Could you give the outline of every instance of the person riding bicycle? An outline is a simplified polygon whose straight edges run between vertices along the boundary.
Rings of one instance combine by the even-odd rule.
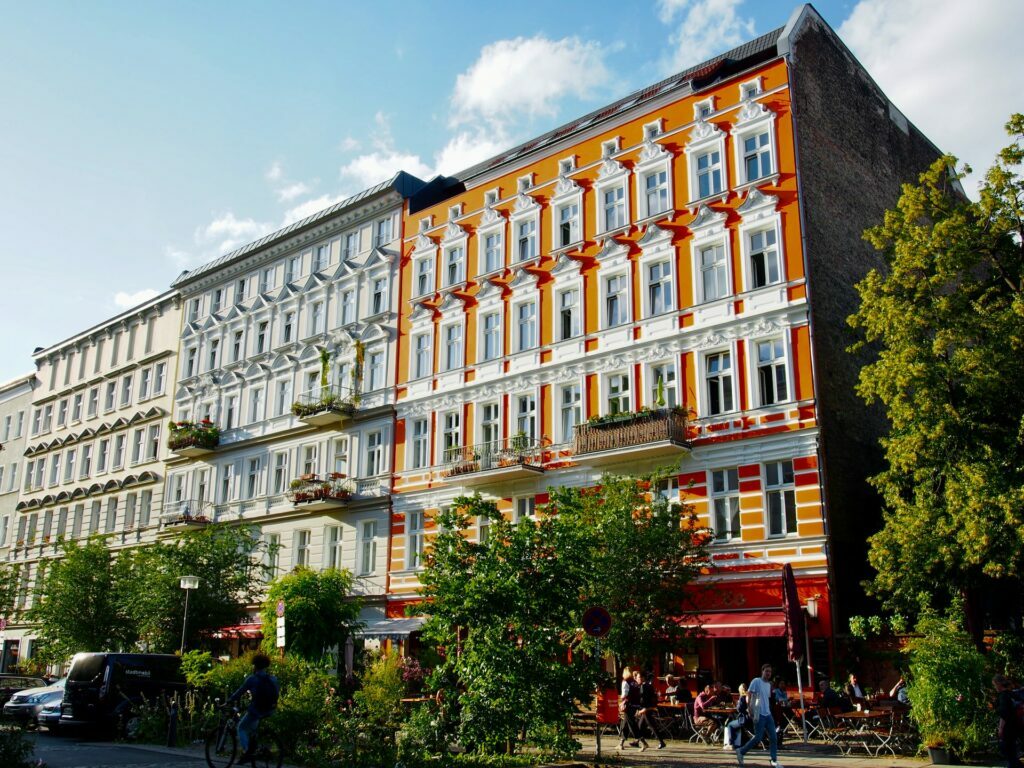
[[[237,728],[239,740],[243,753],[239,760],[243,762],[252,757],[252,737],[257,731],[260,721],[271,716],[276,709],[280,691],[278,679],[269,673],[270,659],[265,654],[257,653],[252,660],[254,671],[246,679],[240,688],[228,698],[228,702],[236,702],[247,691],[251,693],[251,699],[246,713],[239,722]]]

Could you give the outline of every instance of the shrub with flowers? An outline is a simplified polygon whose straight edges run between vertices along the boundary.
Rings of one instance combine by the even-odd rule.
[[[219,445],[220,429],[208,419],[204,419],[198,422],[186,421],[170,422],[170,431],[168,441],[168,445],[171,450],[193,447],[212,449]]]

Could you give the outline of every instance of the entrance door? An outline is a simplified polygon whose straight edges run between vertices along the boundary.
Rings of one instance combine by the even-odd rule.
[[[748,669],[748,642],[746,638],[720,638],[715,640],[715,671],[716,679],[727,685],[735,691],[741,683],[749,683],[752,677]]]
[[[0,672],[6,673],[14,671],[18,663],[20,644],[20,640],[15,639],[11,640],[6,640],[3,645],[3,649],[2,658],[0,658]]]

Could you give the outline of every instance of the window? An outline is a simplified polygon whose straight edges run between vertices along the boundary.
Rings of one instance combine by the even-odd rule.
[[[558,211],[558,242],[560,247],[568,246],[581,240],[580,229],[579,204],[573,203],[561,207]]]
[[[97,464],[97,472],[102,473],[107,470],[107,466],[109,451],[109,439],[103,439],[98,443]]]
[[[140,376],[140,381],[139,396],[140,400],[147,399],[150,395],[153,370],[148,368],[141,371]]]
[[[245,492],[245,499],[252,499],[257,496],[259,489],[259,479],[261,468],[261,462],[259,457],[248,459]]]
[[[273,495],[284,494],[289,485],[288,470],[288,451],[280,451],[273,455]]]
[[[770,135],[767,130],[753,135],[743,137],[743,157],[744,181],[749,182],[772,175],[772,157]]]
[[[42,488],[46,462],[45,458],[39,460],[36,467],[35,486],[36,489]]]
[[[651,366],[650,386],[651,384],[650,401],[653,407],[662,408],[674,408],[678,403],[675,365],[671,363],[664,363]]]
[[[208,370],[212,370],[217,367],[219,347],[219,339],[214,339],[210,341],[208,360]]]
[[[531,496],[529,497],[522,497],[514,499],[513,518],[512,523],[516,524],[527,518],[531,518],[535,517],[536,507],[535,497]]]
[[[186,359],[186,377],[191,377],[195,375],[197,371],[196,369],[197,361],[197,348],[192,348],[187,350]]]
[[[29,460],[26,465],[26,469],[24,478],[23,489],[26,492],[30,492],[34,486],[33,485],[35,466],[35,460]]]
[[[347,436],[336,438],[332,441],[333,453],[333,472],[347,476],[349,471],[348,461],[349,445],[349,441]]]
[[[669,207],[668,174],[665,169],[644,174],[643,183],[647,216],[653,216],[667,211]]]
[[[362,576],[371,575],[376,572],[377,550],[377,522],[373,520],[369,520],[361,522],[359,537],[359,557],[358,574]]]
[[[724,246],[719,243],[701,248],[699,252],[700,260],[700,281],[704,301],[710,301],[722,298],[728,295],[727,267]]]
[[[501,439],[500,408],[499,403],[486,403],[481,406],[481,442],[487,444],[498,443]]]
[[[627,305],[627,292],[628,288],[626,275],[616,275],[605,279],[605,304],[606,310],[605,315],[606,327],[613,327],[628,322]]]
[[[80,479],[88,478],[92,469],[92,461],[93,445],[85,445],[82,449],[82,459],[80,473]]]
[[[243,346],[243,331],[237,331],[233,333],[232,354],[232,362],[237,361],[241,359]]]
[[[153,424],[148,427],[147,438],[147,443],[146,460],[154,460],[159,456],[160,438],[160,424]]]
[[[275,288],[276,269],[273,267],[269,267],[262,270],[260,281],[260,292],[265,293]]]
[[[221,503],[226,503],[231,500],[233,490],[235,469],[234,464],[226,464],[221,469]]]
[[[116,436],[114,439],[114,445],[112,461],[112,467],[115,469],[121,468],[124,463],[124,456],[126,439],[126,435],[122,434]]]
[[[777,283],[781,281],[781,268],[777,245],[776,233],[774,229],[770,229],[749,234],[749,245],[752,288],[758,288]]]
[[[152,505],[152,491],[145,489],[140,496],[139,523],[140,527],[145,527],[150,525]],[[76,525],[79,522],[76,511]]]
[[[672,310],[675,306],[672,293],[672,284],[671,267],[669,261],[647,265],[648,281],[648,307],[651,315],[658,315]]]
[[[324,244],[316,247],[315,252],[312,272],[319,272],[326,268],[330,261],[330,248],[329,244]]]
[[[416,296],[423,296],[433,292],[434,287],[433,270],[433,258],[424,258],[416,261]]]
[[[523,436],[530,441],[535,440],[537,435],[537,408],[536,397],[532,394],[518,396],[516,402],[516,432],[517,436]]]
[[[83,393],[78,393],[74,395],[71,417],[71,421],[76,422],[81,421],[82,415]],[[143,379],[146,382],[146,374],[150,373],[148,370],[144,372]]]
[[[492,312],[484,315],[482,324],[483,342],[483,360],[491,360],[496,359],[501,356],[501,338],[500,315],[498,312]]]
[[[264,403],[263,399],[264,391],[262,387],[252,389],[250,397],[250,415],[249,422],[252,423],[262,419],[264,412]]]
[[[318,446],[317,444],[303,446],[303,474],[318,474]]]
[[[537,302],[525,302],[517,305],[518,352],[534,348],[537,344]]]
[[[188,313],[188,322],[194,322],[198,319],[200,308],[200,299],[198,298],[190,299]],[[99,358],[99,349],[97,355],[97,363]]]
[[[462,445],[461,428],[461,419],[459,411],[453,411],[444,414],[443,419],[442,442],[442,449],[443,461],[447,463],[457,458],[461,450]]]
[[[342,531],[341,526],[336,525],[326,526],[325,533],[324,560],[324,567],[334,569],[340,569],[342,560]]]
[[[45,406],[43,414],[43,430],[47,432],[51,431],[53,414],[53,405],[52,403]],[[114,396],[116,392],[116,383],[111,381],[109,385],[110,399],[111,403],[110,408],[113,409]]]
[[[368,357],[368,369],[369,373],[368,380],[368,391],[373,391],[382,388],[384,385],[385,372],[384,353],[379,351],[370,353]]]
[[[389,217],[380,220],[376,223],[375,246],[379,247],[389,243],[392,239],[392,219]]]
[[[708,415],[715,415],[725,413],[734,410],[733,389],[733,373],[731,361],[731,352],[724,351],[707,355],[705,359],[705,379],[708,403]]]
[[[416,379],[425,377],[430,375],[432,366],[431,353],[431,337],[429,333],[422,333],[413,337],[413,378]]]
[[[310,531],[306,530],[294,531],[294,556],[293,565],[296,567],[308,567],[310,563]]]
[[[132,436],[131,459],[131,464],[138,464],[143,455],[143,451],[145,440],[145,430],[141,429],[135,429]]]
[[[41,419],[42,411],[38,409],[33,411],[33,420],[31,432],[32,436],[39,434],[41,427]]]
[[[629,412],[631,408],[630,385],[630,378],[629,374],[613,374],[608,377],[607,382],[608,387],[607,398],[608,414],[612,415]]]
[[[95,417],[98,411],[99,397],[99,387],[94,387],[89,392],[89,398],[87,408],[87,417]]]
[[[132,397],[133,376],[129,375],[124,377],[123,378],[121,384],[121,396],[120,403],[122,407],[131,403]]]
[[[236,425],[237,396],[231,395],[225,399],[223,426],[225,430],[233,429]]]
[[[602,197],[603,205],[603,231],[615,230],[625,226],[625,187],[621,185],[604,190]]]
[[[217,289],[213,291],[211,303],[211,314],[219,312],[221,308],[223,300],[223,289]],[[116,357],[116,351],[115,353],[115,359]],[[115,348],[116,350],[116,343]]]
[[[281,537],[279,533],[266,534],[266,554],[267,576],[268,580],[273,580],[277,575],[280,563]]]
[[[359,232],[355,231],[346,234],[344,238],[343,255],[343,259],[347,260],[356,256],[359,251]]]
[[[63,399],[58,403],[57,420],[57,426],[62,427],[66,425],[67,421],[69,403],[67,399]]]
[[[375,315],[382,313],[387,310],[387,278],[377,278],[373,280],[373,285],[371,301],[371,314]]]
[[[196,490],[196,499],[200,504],[206,501],[208,497],[208,493],[209,469],[202,469],[197,471]]]
[[[478,543],[483,544],[490,538],[491,519],[485,515],[481,515],[477,517],[477,523]]]
[[[573,438],[575,426],[581,423],[582,419],[581,404],[581,389],[579,384],[561,386],[560,407],[560,420],[562,441],[565,442]]]
[[[76,452],[73,448],[66,453],[65,470],[63,480],[66,483],[75,478]]]
[[[366,468],[367,476],[372,477],[382,473],[384,468],[383,432],[378,430],[368,433],[367,437],[366,456]]]
[[[406,568],[413,569],[421,567],[423,563],[423,556],[425,549],[425,523],[423,511],[409,511],[407,518],[408,526],[406,548]]]
[[[285,278],[285,282],[292,282],[302,275],[302,257],[301,256],[295,256],[288,259]]]
[[[788,461],[765,463],[765,471],[768,523],[768,535],[773,536],[782,536],[797,533],[794,472],[792,461]]]
[[[463,327],[461,323],[456,323],[444,327],[445,345],[445,371],[455,370],[462,367],[463,351]]]
[[[117,511],[117,507],[118,501],[116,497],[112,497],[108,499],[105,517],[105,532],[110,533],[114,531],[116,527]]]
[[[280,416],[289,413],[292,401],[291,390],[292,383],[290,379],[277,381],[276,404],[275,415]]]
[[[50,470],[49,485],[51,486],[56,485],[60,477],[60,472],[61,456],[58,454],[52,457]]]
[[[126,496],[125,519],[125,530],[132,530],[135,526],[137,495],[134,493],[130,493]]]
[[[460,284],[464,281],[464,252],[462,246],[447,249],[445,252],[445,259],[444,286],[448,287]]]
[[[349,289],[342,292],[341,301],[341,323],[343,326],[355,322],[356,316],[355,290]],[[374,301],[378,301],[375,296]]]
[[[312,303],[311,311],[309,335],[316,335],[324,332],[324,305],[322,301]]]
[[[238,280],[235,295],[235,303],[238,304],[245,300],[246,296],[246,286],[247,282],[245,278]]]
[[[7,415],[4,419],[3,437],[1,441],[5,442],[10,439],[13,417],[12,415]]]
[[[580,310],[580,292],[578,287],[562,291],[558,294],[559,314],[558,328],[559,332],[559,340],[565,340],[581,335]]]
[[[722,193],[723,188],[721,154],[720,150],[716,149],[704,153],[698,156],[696,161],[698,193],[699,199]]]
[[[741,530],[740,519],[738,470],[734,469],[712,470],[712,486],[711,490],[713,517],[712,523],[716,539],[723,540],[739,538]]]
[[[516,249],[517,261],[525,261],[535,258],[537,254],[536,229],[536,219],[529,219],[518,223],[517,228],[517,244]]]
[[[485,250],[484,267],[484,272],[489,273],[501,269],[504,265],[502,233],[492,233],[485,236],[484,245]]]
[[[411,469],[421,469],[429,466],[429,425],[427,419],[415,419],[412,424]]]
[[[284,316],[284,321],[282,327],[282,343],[288,343],[293,340],[294,330],[294,326],[295,312],[287,312]]]
[[[789,398],[788,392],[786,364],[783,340],[781,338],[756,342],[758,386],[761,405],[769,405],[785,401]]]
[[[257,332],[255,349],[255,353],[258,354],[265,352],[267,348],[267,344],[268,322],[264,321],[259,323],[257,327]]]

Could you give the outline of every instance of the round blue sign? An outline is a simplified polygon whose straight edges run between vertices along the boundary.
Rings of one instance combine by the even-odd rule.
[[[596,638],[602,638],[606,636],[610,630],[612,622],[610,614],[606,608],[600,606],[596,606],[587,610],[584,614],[582,619],[584,631],[590,636]]]

